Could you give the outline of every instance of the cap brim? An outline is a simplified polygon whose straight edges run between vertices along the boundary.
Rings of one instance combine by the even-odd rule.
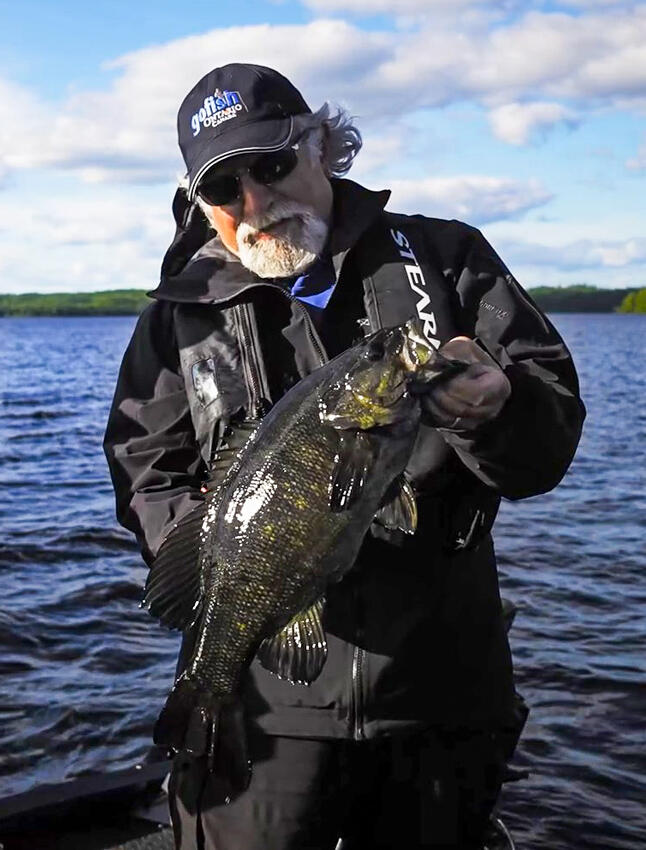
[[[199,182],[208,170],[219,163],[232,157],[252,153],[277,151],[287,146],[292,138],[294,130],[294,117],[259,121],[242,125],[223,133],[205,145],[189,174],[188,199],[194,201]]]

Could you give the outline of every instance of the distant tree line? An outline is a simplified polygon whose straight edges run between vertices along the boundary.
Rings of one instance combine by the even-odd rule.
[[[69,293],[0,295],[0,316],[52,316],[97,315],[135,315],[141,312],[150,301],[142,290],[130,289],[73,294]],[[541,308],[547,312],[595,312],[646,313],[646,289],[604,289],[582,284],[565,287],[538,287],[527,290]]]
[[[0,295],[0,315],[11,316],[47,316],[102,315],[131,315],[140,313],[150,301],[142,290],[117,290],[83,293],[63,293],[41,294],[34,293],[10,295]]]
[[[617,309],[617,312],[624,313],[646,313],[646,288],[627,293]]]
[[[538,287],[527,290],[544,312],[646,312],[644,301],[646,290],[622,289],[604,289],[583,284],[564,287]],[[636,297],[639,293],[643,293],[639,302],[641,309],[635,309]]]

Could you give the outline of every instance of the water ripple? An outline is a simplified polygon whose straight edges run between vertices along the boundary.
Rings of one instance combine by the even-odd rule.
[[[102,432],[120,359],[136,319],[128,318],[1,319],[0,374],[9,376],[0,396],[0,485],[12,497],[0,509],[0,574],[3,585],[0,619],[2,693],[0,697],[0,792],[13,794],[40,784],[133,765],[148,750],[153,722],[172,680],[179,637],[163,630],[138,606],[146,573],[130,536],[115,525],[112,489],[101,451]],[[538,850],[637,850],[646,846],[645,763],[644,561],[643,520],[646,498],[644,451],[646,416],[636,401],[646,396],[646,372],[635,369],[635,340],[644,339],[644,316],[560,316],[554,318],[577,360],[588,416],[579,453],[561,486],[551,494],[503,505],[495,530],[502,592],[520,605],[511,638],[519,688],[532,710],[515,762],[532,773],[529,779],[505,788],[502,812],[517,837],[518,846]],[[48,366],[42,367],[42,338],[48,339]]]

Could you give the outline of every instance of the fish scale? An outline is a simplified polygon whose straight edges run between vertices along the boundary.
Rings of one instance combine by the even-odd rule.
[[[257,482],[275,481],[283,497],[273,502],[272,522],[277,532],[272,540],[261,532],[265,521],[261,504],[250,521],[232,519],[228,524],[220,513],[209,529],[210,536],[206,545],[212,562],[227,565],[226,571],[216,571],[211,605],[205,616],[217,616],[222,637],[229,645],[231,652],[221,653],[219,635],[214,635],[209,644],[196,654],[189,675],[206,679],[214,694],[227,694],[249,659],[250,638],[266,630],[269,624],[285,610],[298,610],[312,601],[312,588],[302,591],[303,583],[312,573],[311,564],[344,519],[329,512],[328,495],[336,451],[335,441],[320,428],[317,397],[283,434],[283,442],[237,479],[229,505],[235,505],[235,516],[244,516],[244,507]],[[265,578],[264,591],[239,581],[240,572],[261,572]],[[232,570],[234,564],[239,577],[234,588],[221,580]],[[311,535],[319,544],[303,560],[304,544]],[[246,627],[243,631],[236,629],[235,622],[244,622]],[[225,526],[238,522],[238,526],[227,530]],[[327,533],[318,536],[319,527]],[[244,533],[239,532],[239,525],[244,525]],[[208,675],[199,673],[205,667]]]
[[[155,727],[154,740],[195,757],[207,756],[210,769],[220,778],[223,796],[245,785],[249,780],[244,723],[239,697],[241,677],[255,655],[271,671],[294,682],[312,682],[326,661],[327,645],[321,620],[326,586],[340,580],[353,564],[374,516],[389,527],[413,532],[416,514],[413,495],[402,474],[415,442],[420,413],[418,400],[407,392],[407,379],[430,380],[456,372],[456,366],[438,355],[422,336],[419,324],[413,320],[405,325],[381,331],[335,358],[297,384],[271,409],[235,459],[219,487],[207,494],[200,532],[195,537],[196,579],[187,570],[188,537],[196,522],[180,522],[161,547],[148,579],[145,601],[153,614],[170,627],[185,628],[195,622],[198,633],[194,652],[170,694]]]

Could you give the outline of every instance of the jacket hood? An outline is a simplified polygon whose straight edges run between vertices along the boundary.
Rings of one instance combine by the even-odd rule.
[[[226,249],[217,235],[213,236],[213,232],[198,205],[189,202],[185,191],[178,188],[173,201],[173,213],[176,224],[175,236],[164,257],[159,286],[146,294],[153,298],[179,302],[215,303],[230,300],[249,286],[269,282],[258,277],[239,262],[238,258]],[[333,190],[332,227],[329,246],[337,273],[344,257],[368,227],[383,210],[390,195],[390,190],[371,191],[350,180],[333,178],[331,182]]]

